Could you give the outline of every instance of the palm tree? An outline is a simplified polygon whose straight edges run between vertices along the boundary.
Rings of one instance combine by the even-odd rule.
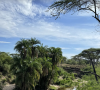
[[[52,63],[50,61],[52,60],[48,57],[49,58],[44,57],[43,58],[39,58],[37,59],[41,62],[42,66],[42,73],[40,77],[40,79],[38,83],[35,88],[37,90],[47,90],[48,82],[49,77],[50,73],[50,72],[52,68],[51,65],[52,67]]]
[[[21,41],[18,41],[16,44],[14,49],[18,52],[19,52],[21,57],[22,57],[24,60],[27,54],[28,54],[32,57],[30,58],[35,58],[33,57],[37,56],[38,53],[37,44],[40,44],[40,41],[35,38],[34,39],[33,38],[29,39],[25,40],[27,39],[21,39]]]
[[[21,39],[21,41],[18,41],[15,46],[14,49],[15,50],[20,53],[21,58],[25,59],[23,58],[25,58],[27,53],[27,49],[29,48],[29,41],[24,39]]]
[[[51,59],[52,57],[52,68],[56,66],[60,61],[61,63],[62,57],[62,53],[61,48],[58,48],[52,47],[48,50],[50,50],[50,54],[49,52]]]
[[[31,52],[31,58],[38,57],[38,52],[39,52],[37,48],[38,45],[36,44],[41,44],[40,41],[35,38],[34,39],[32,38],[28,40],[30,44]]]
[[[58,48],[52,47],[50,48],[49,49],[49,55],[52,60],[51,63],[52,61],[52,68],[51,72],[49,76],[47,88],[48,88],[55,73],[54,73],[56,70],[57,65],[60,61],[61,63],[62,57],[62,53],[61,48]]]
[[[22,39],[20,39],[22,40],[17,42],[15,47],[14,49],[21,54],[20,55],[19,57],[18,55],[14,57],[14,62],[15,62],[12,66],[12,70],[17,72],[14,72],[16,76],[16,88],[18,88],[20,90],[27,90],[25,89],[31,90],[33,88],[33,84],[35,87],[35,83],[39,80],[41,71],[42,71],[41,67],[42,67],[40,63],[35,60],[35,57],[38,56],[38,52],[37,45],[35,44],[40,44],[40,41],[32,38],[30,39],[26,39],[28,40]]]
[[[47,59],[48,56],[48,51],[49,53],[48,49],[48,46],[43,46],[43,45],[42,43],[39,47],[38,45],[39,53],[39,57],[43,57],[41,58],[46,57]]]
[[[41,70],[42,67],[40,63],[35,60],[34,60],[29,57],[27,57],[26,60],[25,58],[23,63],[23,59],[19,57],[14,57],[14,63],[11,68],[11,69],[16,76],[16,82],[15,80],[16,88],[14,89],[21,90],[33,90],[35,86],[37,81],[39,80],[40,76],[41,72],[42,74],[42,68]]]
[[[49,86],[50,82],[51,84],[51,80],[52,80],[55,73],[54,73],[56,70],[57,65],[62,59],[62,52],[60,48],[50,47],[52,48],[47,48],[49,58],[43,58],[43,61],[41,62],[43,67],[43,69],[42,67],[43,72],[39,81],[38,85],[36,86],[36,90],[47,90]]]
[[[47,90],[48,87],[52,79],[54,74],[53,72],[54,72],[57,65],[61,60],[62,58],[62,52],[60,48],[55,48],[53,47],[49,48],[48,49],[46,45],[44,48],[42,44],[40,47],[36,44],[40,44],[40,41],[36,39],[30,38],[32,39],[26,39],[28,40],[22,39],[16,43],[16,45],[14,49],[21,54],[19,55],[21,56],[15,55],[14,58],[14,63],[11,68],[14,73],[15,73],[16,77],[16,88],[18,88],[18,90],[32,90],[34,88],[37,90]],[[43,58],[37,58],[35,57],[38,57],[38,52],[40,56],[41,57]],[[37,83],[38,81],[38,85],[35,84],[37,84]],[[36,85],[36,88],[35,86]]]

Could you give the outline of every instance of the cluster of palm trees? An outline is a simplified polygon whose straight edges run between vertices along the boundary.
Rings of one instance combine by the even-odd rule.
[[[30,38],[32,39],[22,39],[16,43],[15,48],[14,48],[19,54],[14,55],[13,58],[14,62],[12,66],[11,65],[11,69],[16,76],[15,85],[15,90],[47,90],[51,81],[52,80],[55,73],[56,68],[58,63],[62,60],[62,53],[61,48],[57,48],[53,47],[48,48],[47,46],[42,46],[44,45],[40,43],[40,41],[35,38]]]

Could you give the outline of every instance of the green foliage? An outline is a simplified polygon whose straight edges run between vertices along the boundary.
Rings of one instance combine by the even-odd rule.
[[[60,67],[59,66],[58,73],[60,76],[69,74],[62,68]]]
[[[75,60],[71,59],[70,59],[66,61],[66,64],[76,65],[77,63]]]
[[[13,63],[13,60],[9,53],[4,52],[0,52],[0,90],[2,90],[3,86],[8,83],[13,82],[11,81],[15,79],[11,77],[15,76],[13,75],[11,71],[10,73],[10,68]]]
[[[5,75],[9,73],[10,73],[10,66],[13,62],[13,61],[10,55],[8,54],[10,53],[0,52],[0,72],[3,72],[1,73]]]
[[[95,80],[90,80],[92,81],[88,81],[88,83],[84,83],[84,84],[78,86],[77,89],[78,90],[99,90],[100,88],[99,82],[98,84]]]
[[[67,58],[63,56],[62,59],[61,64],[66,63],[67,59]]]
[[[53,86],[49,86],[49,90],[57,90],[57,88]]]
[[[87,60],[79,59],[71,58],[73,59],[68,59],[66,62],[66,64],[75,65],[84,65],[88,64],[88,61]]]
[[[82,76],[82,79],[86,81],[87,82],[82,83],[84,84],[79,84],[77,88],[77,90],[99,90],[100,88],[100,87],[99,83],[96,82],[94,75],[90,74],[86,74]],[[91,67],[88,65],[88,66],[83,69],[83,70],[88,71],[92,71]],[[96,68],[98,75],[100,75],[99,72],[100,74],[100,67],[99,66],[97,67]],[[98,82],[100,82],[100,79],[98,78],[99,81]]]
[[[2,81],[3,84],[7,81],[5,77]]]
[[[22,59],[19,57],[14,57],[14,63],[11,68],[11,69],[16,76],[15,84],[20,88],[22,89],[25,88],[31,88],[31,85],[34,85],[35,86],[37,81],[39,80],[40,76],[40,75],[42,72],[41,68],[42,68],[41,64],[34,59],[32,59],[29,57],[25,58],[27,59]],[[27,87],[26,85],[27,83]]]
[[[93,70],[91,66],[88,65],[80,70],[85,71],[87,71],[90,72],[88,71],[93,72]]]
[[[64,85],[70,82],[72,80],[69,78],[61,80],[60,81],[60,85]]]
[[[14,49],[19,53],[17,54],[12,54],[12,57],[10,57],[10,55],[6,53],[0,53],[0,70],[2,71],[0,75],[1,75],[1,79],[2,77],[2,74],[7,76],[3,79],[2,80],[2,83],[8,82],[10,83],[14,83],[15,81],[15,90],[33,90],[35,88],[37,90],[47,90],[47,89],[50,84],[51,83],[56,82],[57,78],[58,77],[59,77],[58,71],[57,64],[61,62],[62,58],[62,53],[61,48],[50,47],[49,49],[47,46],[40,45],[42,46],[36,45],[41,43],[40,42],[40,41],[36,39],[30,38],[32,39],[21,39],[21,41],[18,41],[16,44]],[[65,82],[66,81],[61,81],[61,84]],[[14,75],[16,76],[13,76]]]
[[[58,76],[56,77],[56,81],[55,79],[53,84],[59,85],[63,85],[65,87],[69,87],[73,84],[72,80],[75,78],[73,73],[71,73],[71,74],[66,72],[64,69],[59,67],[57,73],[58,71]],[[61,79],[59,78],[62,77]]]
[[[0,80],[0,90],[3,90],[4,85]]]

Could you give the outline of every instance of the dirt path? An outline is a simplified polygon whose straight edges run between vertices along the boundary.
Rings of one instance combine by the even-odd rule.
[[[15,84],[11,84],[4,86],[3,90],[13,90],[15,86]]]

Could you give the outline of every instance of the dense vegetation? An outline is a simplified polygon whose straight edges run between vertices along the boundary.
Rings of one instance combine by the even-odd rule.
[[[10,54],[5,52],[0,52],[0,90],[2,89],[5,84],[9,83],[13,83],[15,78],[15,77],[11,71],[10,73],[10,68],[13,63],[13,60]]]
[[[50,48],[46,46],[42,46],[44,45],[40,43],[40,41],[35,38],[30,38],[32,39],[21,39],[21,41],[18,41],[16,44],[14,49],[16,50],[18,54],[10,54],[4,53],[5,56],[3,56],[3,52],[1,52],[2,57],[0,57],[1,58],[0,69],[0,73],[1,73],[4,75],[2,76],[6,75],[6,76],[10,74],[11,75],[10,77],[14,76],[15,78],[16,79],[8,83],[15,83],[15,89],[13,90],[47,90],[49,88],[50,84],[56,84],[61,85],[67,82],[67,80],[63,80],[59,81],[57,77],[61,74],[61,69],[56,66],[61,62],[62,58],[62,53],[61,48],[50,47]],[[4,77],[5,81],[5,83],[7,78],[8,80],[8,77]],[[2,80],[1,83],[4,84],[4,80]],[[70,79],[69,77],[68,81]],[[5,59],[2,59],[3,58]],[[72,76],[73,78],[73,75]]]
[[[99,83],[100,79],[100,73],[99,69],[100,61],[99,63],[100,53],[100,49],[91,48],[86,50],[84,50],[79,54],[75,56],[74,56],[70,59],[65,58],[67,57],[62,56],[62,53],[61,48],[59,48],[44,46],[40,42],[40,41],[35,38],[30,38],[32,39],[22,39],[16,43],[15,48],[14,48],[17,52],[17,54],[11,54],[4,52],[0,52],[0,89],[2,90],[4,84],[5,85],[8,83],[12,84],[13,82],[15,85],[15,86],[14,90],[48,90],[46,89],[52,90],[56,90],[58,89],[54,86],[52,85],[57,85],[59,89],[57,90],[64,90],[64,88],[68,88],[68,87],[72,88],[73,87],[77,87],[78,90],[89,90],[100,89]]]
[[[32,39],[22,39],[16,43],[16,45],[14,49],[16,50],[18,54],[11,54],[4,52],[0,52],[0,89],[2,90],[3,86],[4,85],[8,83],[13,83],[16,85],[15,86],[14,90],[45,90],[49,89],[53,90],[57,89],[53,86],[52,87],[53,84],[58,85],[61,87],[57,90],[64,90],[64,88],[70,87],[74,87],[74,85],[77,89],[78,90],[99,90],[100,88],[99,84],[100,80],[100,69],[99,71],[100,65],[100,60],[99,62],[100,56],[100,49],[91,48],[86,50],[84,50],[79,54],[75,56],[70,59],[65,58],[67,57],[62,56],[62,53],[61,48],[57,48],[53,47],[43,46],[43,44],[41,44],[39,40],[31,38]],[[98,15],[97,11],[99,4],[99,0],[61,0],[56,2],[49,7],[49,11],[51,9],[53,10],[51,14],[54,16],[57,16],[57,18],[63,13],[65,14],[66,12],[73,11],[88,10],[94,13],[94,15],[93,17],[99,22],[100,22],[99,17],[99,13]],[[81,78],[76,81],[74,80],[78,77],[80,77]],[[93,9],[91,8],[92,6],[93,8]],[[77,74],[80,73],[79,75]],[[60,64],[61,62],[61,66]]]

